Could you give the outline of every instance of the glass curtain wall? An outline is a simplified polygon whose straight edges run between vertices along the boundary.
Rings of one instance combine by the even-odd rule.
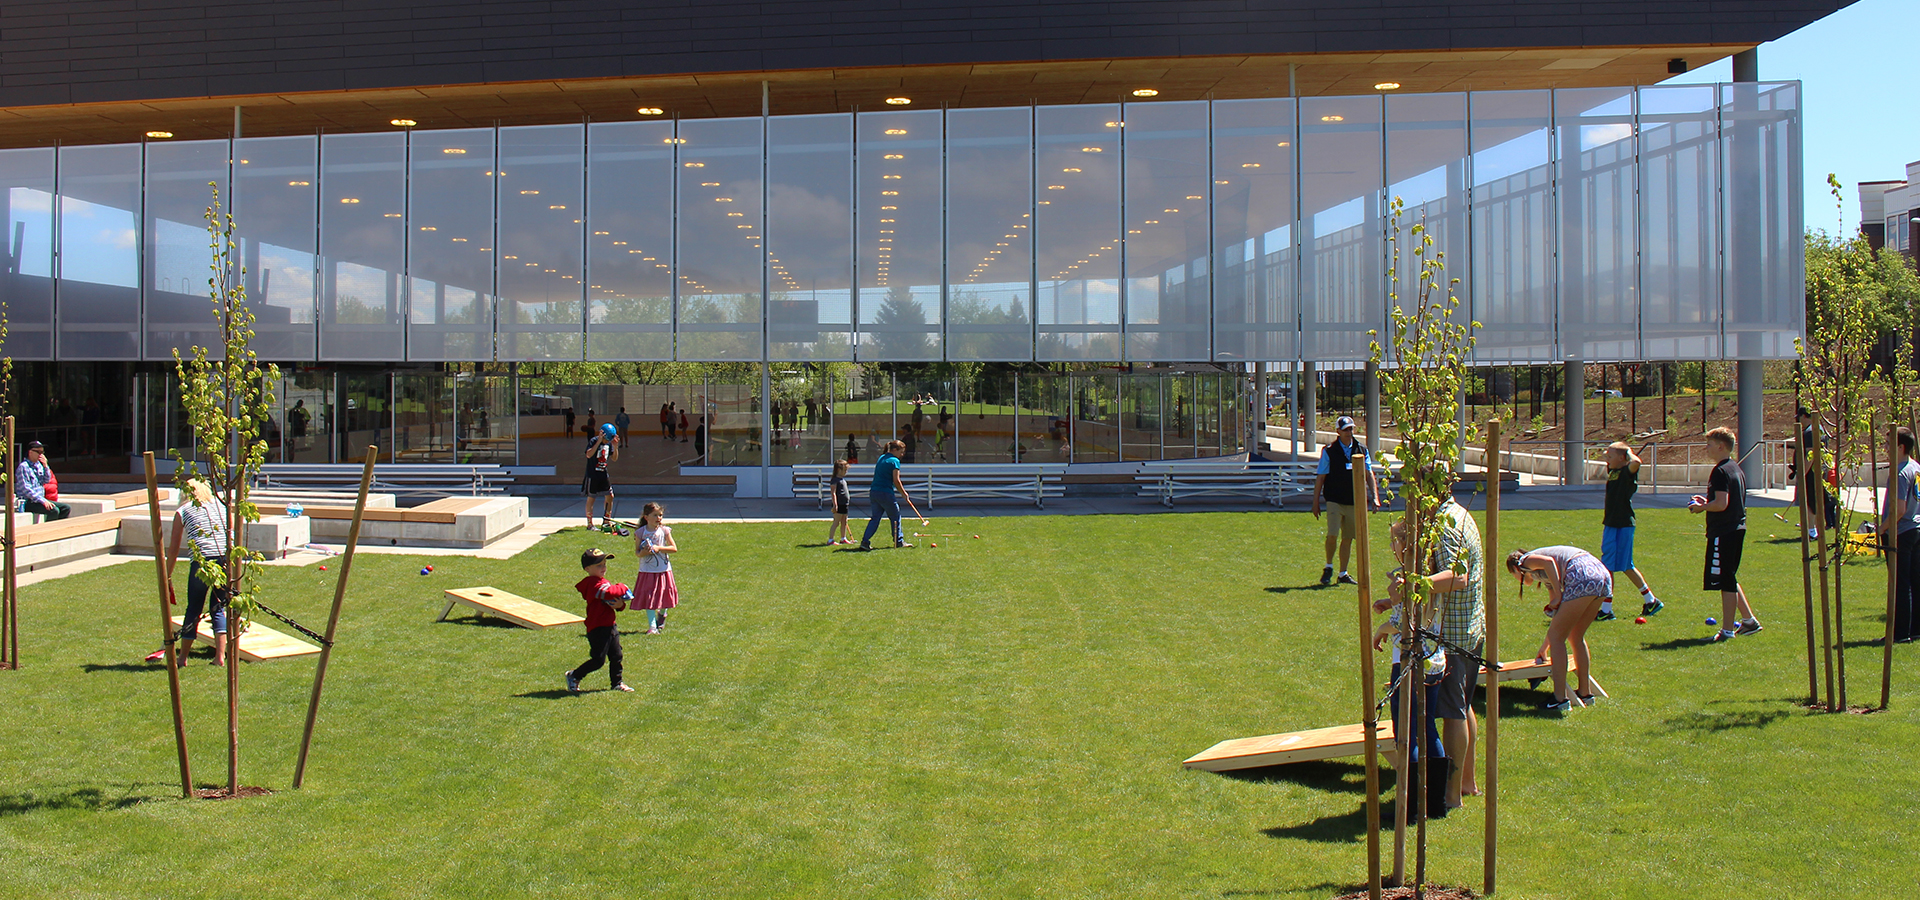
[[[1034,189],[1032,137],[1033,109],[959,109],[946,111],[946,239],[947,279],[950,284],[946,327],[948,359],[977,361],[1017,361],[1034,359],[1034,248],[1033,233]]]
[[[415,132],[411,133],[407,231],[408,303],[408,353],[411,360],[442,361],[488,360],[493,358],[495,176],[494,128]]]
[[[68,146],[59,148],[57,267],[59,312],[56,356],[62,360],[140,359],[142,326],[141,285],[141,176],[144,146],[136,145]]]
[[[452,463],[456,460],[453,437],[454,378],[445,372],[407,372],[394,375],[394,458],[396,462],[431,463]]]
[[[853,275],[852,115],[833,115],[776,117],[767,120],[767,264],[769,287],[767,314],[769,359],[785,361],[853,359],[852,279]],[[758,233],[740,216],[734,230],[742,236]]]
[[[763,324],[762,118],[683,120],[674,139],[678,150],[677,274],[677,359],[697,361],[749,361],[763,358]]]
[[[1436,261],[1444,266],[1437,272],[1433,300],[1442,301],[1449,293],[1460,298],[1464,309],[1471,296],[1472,275],[1469,264],[1467,220],[1467,184],[1468,146],[1466,94],[1386,95],[1387,198],[1403,203],[1397,240],[1388,246],[1388,262],[1398,280],[1387,285],[1404,309],[1412,309],[1419,299],[1424,264]],[[1430,247],[1412,229],[1423,224],[1424,236],[1434,241]]]
[[[1301,324],[1302,357],[1316,361],[1363,360],[1370,356],[1368,330],[1385,330],[1384,224],[1383,220],[1382,97],[1318,97],[1300,99],[1301,142],[1300,167],[1301,202],[1300,243],[1303,249]]]
[[[146,247],[144,272],[145,302],[144,357],[149,359],[172,360],[174,350],[189,356],[194,346],[208,347],[210,357],[222,353],[209,286],[214,239],[209,235],[206,215],[217,190],[223,218],[228,213],[231,196],[228,185],[230,143],[226,141],[195,141],[191,142],[158,142],[148,145],[145,164],[144,235]]]
[[[588,126],[588,288],[587,357],[592,360],[669,360],[673,358],[673,291],[674,153],[672,121],[595,124]]]
[[[255,317],[255,336],[250,345],[264,360],[314,360],[318,354],[316,274],[318,262],[318,138],[314,136],[245,138],[236,143],[232,201],[239,233],[239,255],[244,264],[248,303]]]
[[[275,393],[280,412],[279,418],[285,425],[286,436],[274,461],[289,463],[330,463],[336,461],[335,422],[335,375],[330,372],[303,372],[283,376]]]
[[[1127,105],[1125,109],[1126,291],[1126,358],[1132,360],[1211,359],[1210,198],[1212,177],[1209,147],[1209,102],[1195,101]],[[1262,160],[1250,160],[1237,165],[1249,174],[1265,166]]]
[[[499,353],[502,360],[578,361],[584,358],[585,311],[584,124],[501,129],[499,133],[498,228]]]
[[[50,148],[0,150],[0,224],[5,226],[6,241],[0,245],[0,260],[4,260],[4,272],[0,275],[0,302],[6,303],[10,325],[3,349],[16,360],[47,359],[53,356],[55,151]]]
[[[1121,358],[1120,163],[1122,129],[1118,104],[1034,108],[1035,224],[1038,285],[1036,358],[1043,361],[1113,360]]]
[[[1716,357],[1720,355],[1719,116],[1717,88],[1712,85],[1650,86],[1639,90],[1639,191],[1646,214],[1640,220],[1640,276],[1643,354],[1659,359]]]
[[[1804,314],[1802,228],[1800,117],[1800,88],[1797,82],[1774,84],[1730,84],[1720,86],[1722,170],[1725,178],[1721,205],[1725,294],[1723,300],[1725,340],[1721,351],[1735,359],[1786,358],[1796,355],[1795,338],[1801,333]]]
[[[1555,92],[1558,163],[1559,247],[1561,298],[1560,313],[1563,354],[1574,359],[1639,359],[1640,316],[1636,259],[1638,253],[1635,161],[1634,90],[1630,88],[1563,89]]]
[[[1294,242],[1296,125],[1294,100],[1238,100],[1213,103],[1213,214],[1214,218],[1213,311],[1215,358],[1221,360],[1278,360],[1297,358],[1299,323]]]
[[[942,153],[943,112],[935,110],[860,113],[857,120],[858,195],[861,211],[858,219],[860,359],[880,361],[929,361],[943,359],[943,212],[946,203]]]
[[[1471,304],[1473,320],[1481,323],[1474,355],[1481,360],[1540,363],[1557,359],[1557,299],[1555,267],[1552,112],[1551,91],[1476,92],[1470,95],[1469,143],[1471,148]]]
[[[320,220],[320,354],[325,361],[395,361],[405,359],[404,309],[400,279],[405,267],[407,176],[406,133],[326,134],[321,137]],[[364,452],[357,448],[346,454],[350,458]]]

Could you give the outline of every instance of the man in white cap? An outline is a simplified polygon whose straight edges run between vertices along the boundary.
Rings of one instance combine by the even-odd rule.
[[[1320,517],[1323,501],[1327,510],[1325,548],[1325,565],[1320,581],[1321,586],[1332,584],[1335,579],[1333,559],[1337,541],[1340,559],[1339,584],[1357,584],[1347,570],[1354,536],[1356,501],[1351,468],[1356,462],[1365,469],[1371,509],[1380,507],[1378,484],[1368,462],[1368,449],[1354,439],[1355,420],[1348,416],[1340,416],[1336,422],[1337,440],[1324,446],[1317,466],[1315,487],[1311,510],[1316,519]]]

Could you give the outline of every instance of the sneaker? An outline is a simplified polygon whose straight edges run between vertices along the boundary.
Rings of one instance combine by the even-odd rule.
[[[651,635],[657,635],[661,633],[659,627],[650,627],[644,634]]]
[[[1332,566],[1328,565],[1323,570],[1320,580],[1320,585],[1325,586],[1332,585],[1334,577],[1334,571]]]
[[[635,692],[635,689],[622,682],[613,685],[613,690],[630,693]]]
[[[1737,636],[1744,636],[1757,633],[1763,630],[1763,626],[1756,621],[1740,623],[1734,631]]]
[[[568,691],[577,693],[581,689],[579,688],[580,680],[571,670],[564,672],[567,689]]]
[[[1732,631],[1720,630],[1713,633],[1707,640],[1708,643],[1722,643],[1729,642],[1737,636],[1737,631]]]
[[[1807,538],[1811,541],[1818,541],[1819,535],[1817,529],[1809,528],[1807,532]]]
[[[1576,694],[1582,705],[1589,708],[1597,706],[1600,699],[1598,695],[1578,695]]]
[[[1550,716],[1563,717],[1569,714],[1572,708],[1572,704],[1570,700],[1560,700],[1546,703],[1543,707],[1543,712]]]
[[[1337,583],[1345,585],[1356,585],[1359,583],[1350,574],[1343,572],[1337,577]]]
[[[904,541],[899,541],[894,545],[896,549],[902,549],[911,548],[914,546],[912,543]]]
[[[164,647],[145,656],[143,661],[150,662],[159,661],[163,660],[168,649]]]
[[[1596,616],[1595,621],[1611,621],[1617,619],[1614,612],[1602,610]]]
[[[1655,615],[1664,609],[1664,603],[1656,598],[1650,599],[1643,603],[1642,616],[1648,616]]]

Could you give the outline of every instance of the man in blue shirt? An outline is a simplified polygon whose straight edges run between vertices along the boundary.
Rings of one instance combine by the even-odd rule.
[[[1318,462],[1311,511],[1315,518],[1320,518],[1323,501],[1327,510],[1325,548],[1325,566],[1319,583],[1324,586],[1334,582],[1333,556],[1337,545],[1340,557],[1339,584],[1358,584],[1348,571],[1356,520],[1355,506],[1359,503],[1371,499],[1371,509],[1380,507],[1377,481],[1368,463],[1366,446],[1355,440],[1355,422],[1350,416],[1340,416],[1336,423],[1337,440],[1326,445]],[[1365,468],[1369,497],[1355,498],[1352,468],[1355,463]]]
[[[1902,643],[1914,641],[1917,633],[1914,624],[1915,601],[1920,585],[1920,464],[1913,460],[1915,441],[1914,433],[1904,426],[1897,429],[1893,463],[1897,472],[1895,489],[1887,499],[1886,519],[1881,534],[1895,534],[1893,545],[1895,573],[1893,640]]]
[[[898,499],[906,493],[899,474],[901,463],[899,455],[906,449],[902,441],[894,440],[887,444],[883,454],[876,463],[870,489],[871,516],[859,547],[861,551],[871,550],[870,542],[877,531],[882,516],[890,519],[896,549],[913,546],[904,540]]]

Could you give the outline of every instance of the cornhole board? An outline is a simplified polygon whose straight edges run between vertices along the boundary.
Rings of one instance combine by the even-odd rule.
[[[255,621],[249,624],[240,639],[238,648],[241,659],[248,662],[257,662],[318,654],[321,648],[292,636],[279,632]],[[184,623],[183,617],[175,616],[172,620],[176,628]],[[202,635],[203,640],[209,636]]]
[[[1498,680],[1503,683],[1511,681],[1539,679],[1551,679],[1551,662],[1540,662],[1531,658],[1525,659],[1502,662]],[[1589,676],[1589,681],[1597,692],[1602,696],[1610,696],[1594,677]],[[1487,684],[1488,671],[1483,667],[1480,671],[1477,683],[1483,686]],[[1577,672],[1578,668],[1570,658],[1567,665],[1569,674]]]
[[[1279,734],[1225,740],[1185,760],[1183,767],[1216,772],[1352,756],[1365,753],[1364,725],[1353,724]],[[1392,721],[1382,720],[1376,726],[1376,744],[1380,751],[1391,751],[1394,739],[1394,727]]]
[[[447,605],[436,621],[445,621],[456,604],[465,604],[481,614],[502,618],[526,628],[539,629],[584,622],[584,617],[545,605],[490,586],[446,590]]]

